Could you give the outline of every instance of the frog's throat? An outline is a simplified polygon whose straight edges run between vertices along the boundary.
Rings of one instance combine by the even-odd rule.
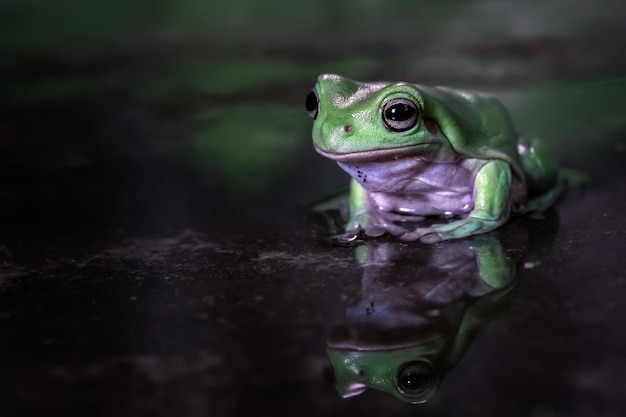
[[[324,151],[315,145],[315,148],[318,153],[332,160],[339,162],[359,161],[360,162],[381,160],[396,159],[401,156],[404,156],[412,154],[419,154],[424,152],[428,146],[433,146],[429,143],[424,143],[400,147],[396,147],[345,153],[337,153]]]
[[[381,330],[371,329],[364,331],[352,328],[350,330],[354,337],[345,339],[329,337],[326,342],[327,347],[331,349],[338,350],[377,351],[385,351],[398,349],[422,347],[424,350],[429,349],[435,349],[445,343],[448,335],[443,335],[437,332],[436,329],[429,329],[409,328],[390,330]]]

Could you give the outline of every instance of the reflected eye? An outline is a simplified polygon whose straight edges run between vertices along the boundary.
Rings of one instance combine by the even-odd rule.
[[[409,362],[400,368],[398,372],[397,379],[398,388],[402,393],[409,394],[417,394],[429,387],[432,377],[432,372],[430,366],[423,362]]]
[[[396,98],[390,100],[383,105],[382,110],[382,114],[383,122],[388,129],[392,131],[399,132],[407,131],[417,124],[419,116],[418,107],[413,101],[405,98]]]
[[[319,101],[316,89],[312,89],[308,94],[306,98],[305,106],[308,113],[310,117],[314,120],[316,119],[318,112],[318,107]]]

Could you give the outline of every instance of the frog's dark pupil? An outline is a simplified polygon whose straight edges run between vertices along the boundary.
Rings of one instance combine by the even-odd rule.
[[[314,120],[317,116],[318,106],[318,99],[316,94],[314,90],[311,90],[308,94],[306,98],[305,106],[307,111]]]
[[[411,119],[416,114],[416,110],[412,107],[407,104],[402,103],[398,103],[389,107],[385,112],[385,116],[388,120],[397,121],[405,121]]]
[[[428,375],[422,373],[416,372],[414,373],[408,372],[401,375],[399,383],[402,388],[407,391],[414,391],[419,390],[425,388],[428,384],[429,379]]]
[[[403,392],[409,394],[416,394],[429,387],[431,382],[432,370],[427,364],[419,361],[409,362],[399,369],[397,377],[398,388]]]
[[[394,132],[404,132],[411,129],[417,125],[419,118],[419,110],[416,104],[411,100],[407,98],[394,98],[383,104],[382,110],[382,122],[389,131]]]

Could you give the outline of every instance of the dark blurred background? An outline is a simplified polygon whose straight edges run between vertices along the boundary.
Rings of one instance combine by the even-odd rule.
[[[309,123],[300,110],[302,98],[320,72],[334,72],[362,80],[385,79],[493,90],[532,86],[558,81],[585,81],[621,77],[626,68],[621,46],[626,36],[623,21],[626,6],[620,0],[586,1],[450,1],[440,2],[402,1],[385,2],[369,1],[259,2],[240,0],[231,2],[110,0],[106,2],[6,0],[0,5],[0,70],[2,74],[0,127],[2,167],[29,171],[114,162],[132,162],[175,157],[223,176],[234,187],[261,189],[291,161],[310,150],[307,142]],[[590,125],[577,120],[589,114],[588,102],[581,113],[532,124],[535,130],[542,122],[569,132]],[[534,115],[545,116],[546,110],[558,112],[560,105],[549,104]],[[534,106],[527,104],[519,112]]]
[[[623,209],[625,202],[626,110],[626,4],[623,0],[441,1],[271,1],[127,0],[91,1],[1,0],[0,9],[0,415],[274,415],[577,416],[623,416],[624,381],[625,251]],[[337,73],[359,80],[402,80],[491,91],[507,103],[523,135],[544,137],[565,166],[586,171],[594,180],[585,193],[558,207],[562,225],[551,256],[538,268],[522,274],[519,293],[509,315],[480,337],[431,403],[416,408],[375,392],[342,401],[324,380],[329,370],[324,350],[328,327],[342,318],[347,300],[359,294],[361,274],[352,250],[326,243],[327,228],[307,207],[346,185],[348,179],[334,164],[315,154],[310,141],[311,122],[304,110],[304,98],[320,73]]]

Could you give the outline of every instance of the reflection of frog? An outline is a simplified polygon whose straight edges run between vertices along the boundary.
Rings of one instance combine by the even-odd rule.
[[[413,403],[424,402],[435,393],[443,377],[462,357],[481,327],[506,306],[514,286],[518,262],[523,259],[527,267],[534,265],[545,253],[555,234],[542,241],[517,240],[504,245],[497,235],[491,233],[467,239],[434,245],[417,251],[400,243],[370,244],[356,248],[356,256],[363,268],[362,289],[359,299],[347,308],[345,321],[332,329],[327,341],[327,353],[333,366],[337,383],[336,387],[343,398],[359,394],[369,387],[389,392],[401,400]],[[556,231],[554,218],[549,218],[542,229]],[[513,224],[511,232],[519,231],[519,224]]]
[[[314,121],[313,138],[316,151],[335,161],[352,176],[350,199],[350,216],[340,241],[352,241],[362,232],[369,236],[379,236],[385,233],[400,235],[403,240],[419,240],[428,243],[465,237],[490,231],[506,223],[510,215],[546,210],[555,200],[561,189],[560,172],[553,157],[540,142],[526,140],[518,135],[506,110],[500,102],[484,94],[439,87],[430,87],[405,83],[362,83],[329,74],[320,76],[315,87],[307,96],[306,107]],[[436,224],[415,226],[427,215],[452,221]]]

